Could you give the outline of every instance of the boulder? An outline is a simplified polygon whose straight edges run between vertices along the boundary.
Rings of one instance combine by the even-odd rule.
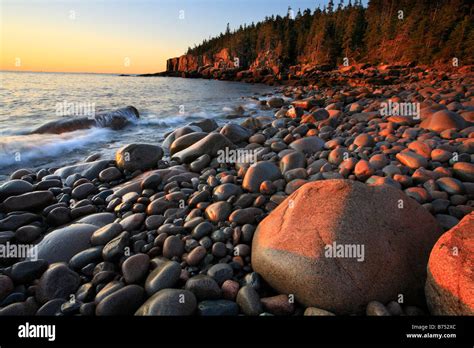
[[[474,315],[474,211],[463,218],[460,223],[442,235],[436,243],[431,252],[427,269],[427,279],[425,288],[426,300],[430,313],[434,315]]]
[[[178,152],[185,149],[200,140],[206,137],[207,133],[203,132],[194,132],[187,134],[180,137],[173,141],[173,142],[170,147],[170,155],[173,155]]]
[[[273,181],[278,179],[282,176],[280,170],[274,163],[267,161],[260,161],[250,166],[245,175],[242,186],[245,189],[251,192],[259,192],[260,186],[263,182],[268,180]]]
[[[235,145],[226,137],[219,133],[210,133],[205,137],[187,148],[174,154],[171,158],[177,160],[183,163],[189,163],[193,161],[203,155],[207,154],[213,157],[217,155],[219,150],[224,150],[225,148],[234,149]]]
[[[422,156],[414,152],[410,151],[405,151],[407,152],[401,152],[396,155],[396,159],[405,166],[411,169],[417,169],[421,167],[427,167],[428,165],[428,161]]]
[[[50,263],[59,262],[68,262],[75,255],[82,251],[92,247],[90,240],[92,234],[96,231],[98,227],[90,224],[72,224],[68,226],[54,230],[45,236],[41,242],[37,246],[38,258],[46,260]]]
[[[59,175],[62,179],[66,179],[69,175],[77,174],[90,180],[97,178],[100,172],[108,166],[110,162],[109,160],[100,160],[98,161],[90,162],[73,165],[64,167],[59,169],[54,172],[54,175]]]
[[[308,154],[312,154],[322,149],[324,145],[324,141],[318,137],[316,136],[309,136],[311,137],[306,137],[296,140],[291,143],[289,147],[297,151],[304,152],[302,153]]]
[[[55,199],[54,194],[50,191],[34,191],[15,196],[8,197],[2,204],[4,209],[9,212],[12,211],[25,211],[36,210],[41,209],[53,203]]]
[[[144,170],[152,168],[157,166],[157,162],[163,157],[163,151],[161,147],[149,144],[130,144],[123,147],[116,152],[115,158],[117,163],[117,167],[121,169],[127,170],[131,172],[138,170]]]
[[[192,315],[196,309],[197,305],[197,301],[195,296],[190,290],[176,289],[164,289],[159,291],[152,296],[139,308],[135,314],[137,316],[185,316]]]
[[[217,122],[213,119],[210,119],[207,118],[199,120],[192,122],[187,125],[191,127],[194,126],[196,126],[202,129],[202,131],[208,133],[218,128],[218,126]]]
[[[249,140],[247,139],[251,136],[251,132],[248,129],[241,126],[241,125],[231,123],[227,123],[221,130],[220,133],[225,136],[231,141],[236,144],[243,142]]]
[[[445,130],[450,129],[462,130],[468,126],[468,122],[462,117],[458,114],[452,111],[446,110],[441,110],[436,112],[421,122],[420,127],[426,129],[437,132],[441,132]]]
[[[340,314],[363,313],[367,304],[374,300],[384,303],[397,298],[398,294],[403,294],[407,303],[422,301],[422,291],[426,277],[426,266],[430,250],[442,231],[434,217],[420,205],[399,190],[390,186],[370,186],[355,181],[334,179],[307,183],[286,199],[260,223],[253,239],[252,252],[252,267],[279,293],[294,294],[297,301],[308,307],[316,307]]]
[[[53,299],[59,298],[64,299],[69,299],[70,294],[74,294],[81,282],[79,275],[73,271],[64,263],[53,263],[49,267],[40,278],[36,292],[36,298],[39,303],[43,304]]]
[[[267,101],[267,105],[272,108],[279,108],[283,106],[284,105],[284,101],[283,98],[277,97],[272,97]]]
[[[282,157],[279,164],[281,172],[284,174],[287,171],[298,168],[305,168],[306,161],[305,157],[303,153],[297,151],[293,151],[293,152],[287,154]]]
[[[193,126],[189,125],[190,126],[186,126],[175,129],[174,131],[167,135],[162,144],[163,150],[164,148],[167,152],[168,151],[172,143],[177,139],[182,136],[195,132],[200,132],[204,131],[199,127],[197,126]]]
[[[7,197],[11,196],[20,195],[29,192],[33,191],[33,185],[30,183],[26,181],[18,179],[14,179],[6,182],[0,186],[0,202],[5,200]]]

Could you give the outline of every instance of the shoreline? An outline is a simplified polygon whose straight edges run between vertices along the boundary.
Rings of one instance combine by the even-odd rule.
[[[57,116],[57,108],[43,109],[49,105],[42,105],[44,115],[32,113],[23,119],[21,108],[5,122],[4,137],[0,143],[0,148],[4,149],[3,155],[0,155],[0,185],[13,171],[24,167],[35,171],[49,167],[58,167],[79,162],[93,153],[98,144],[105,144],[96,150],[105,158],[113,158],[115,150],[123,144],[134,141],[135,134],[142,132],[149,135],[142,140],[160,144],[165,133],[177,127],[200,118],[215,118],[219,123],[231,118],[253,115],[257,100],[275,89],[262,85],[248,86],[237,83],[226,86],[225,82],[179,81],[165,78],[162,82],[146,80],[140,82],[143,90],[156,84],[169,89],[171,94],[175,96],[176,102],[165,99],[164,103],[144,102],[132,94],[124,100],[109,101],[94,96],[94,93],[78,94],[68,100],[71,105],[93,101],[97,106],[95,113],[106,113],[110,114],[128,104],[139,106],[143,116],[135,122],[131,122],[126,128],[122,128],[118,121],[113,124],[105,124],[101,120],[100,126],[92,127],[83,118],[94,119],[94,115],[85,113],[77,115],[73,112],[66,116]],[[191,90],[202,87],[203,91],[194,95],[178,97],[181,86]],[[120,85],[134,85],[133,81],[125,81],[112,77],[107,77],[107,81]],[[71,129],[66,124],[54,126],[35,132],[40,127],[47,127],[47,124],[57,120],[66,123],[71,123]],[[99,78],[90,80],[91,86],[102,82]],[[208,102],[199,101],[198,94],[207,98]],[[229,92],[213,93],[214,89],[224,89]],[[77,79],[72,74],[62,80]],[[16,125],[23,121],[22,130]],[[109,145],[106,140],[111,138],[113,142]],[[85,129],[79,129],[83,122]],[[70,147],[65,146],[66,143],[72,143]],[[20,154],[16,158],[15,153]]]
[[[410,76],[422,71],[437,72],[443,74],[474,73],[474,65],[454,66],[447,64],[424,65],[418,66],[412,62],[406,63],[397,62],[392,64],[376,64],[362,63],[340,66],[305,64],[296,65],[285,69],[277,74],[273,73],[271,67],[247,69],[241,68],[222,68],[206,66],[200,66],[196,69],[182,70],[168,70],[156,73],[134,74],[135,77],[170,77],[218,80],[251,83],[260,83],[272,86],[300,86],[317,84],[321,80],[337,81],[341,85],[350,82],[355,76],[359,79],[370,79],[377,84],[387,85],[405,82],[403,74]]]
[[[17,170],[0,189],[0,243],[36,245],[38,260],[0,259],[0,315],[26,314],[63,315],[322,315],[434,315],[472,309],[453,308],[435,294],[441,278],[426,277],[426,268],[433,274],[438,264],[449,264],[444,254],[432,261],[429,254],[443,233],[468,233],[473,220],[474,200],[474,129],[473,76],[409,67],[388,67],[383,69],[353,68],[336,72],[313,71],[300,74],[298,81],[276,87],[289,101],[268,94],[258,107],[274,110],[274,117],[261,116],[230,120],[221,127],[212,119],[203,119],[173,130],[160,145],[130,144],[117,151],[115,159],[90,158],[84,162],[54,170]],[[401,115],[392,109],[381,112],[388,102],[417,104],[413,115]],[[243,148],[256,156],[246,163],[233,163],[228,155]],[[330,258],[305,247],[311,245],[324,250],[325,242],[334,246]],[[351,246],[337,256],[339,240]],[[373,237],[378,234],[392,246],[388,248]],[[352,279],[334,265],[341,261]],[[186,298],[185,306],[173,300],[180,294]],[[385,263],[388,276],[376,272]],[[396,294],[406,294],[404,303],[398,302]],[[424,290],[428,289],[422,299],[412,294]],[[65,301],[73,293],[76,301]],[[344,229],[330,223],[337,220]],[[372,250],[385,250],[380,256]],[[352,288],[362,288],[359,295]]]

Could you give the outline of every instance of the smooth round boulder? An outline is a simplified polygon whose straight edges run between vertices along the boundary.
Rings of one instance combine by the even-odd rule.
[[[273,97],[268,100],[267,101],[267,105],[272,108],[279,108],[283,106],[284,104],[284,99],[279,97]]]
[[[226,281],[227,280],[231,279],[233,275],[233,271],[232,267],[228,264],[224,263],[219,263],[214,265],[207,271],[207,275],[211,277],[220,285]]]
[[[144,170],[152,168],[157,166],[157,162],[163,157],[163,149],[159,146],[148,144],[129,144],[119,149],[116,153],[115,157],[117,164],[118,168],[132,172],[138,170]]]
[[[150,257],[146,254],[140,253],[131,256],[124,261],[122,265],[122,273],[124,277],[125,282],[129,284],[137,283],[144,279],[148,272],[150,261]]]
[[[257,292],[252,286],[247,285],[242,287],[239,291],[237,295],[236,301],[243,313],[249,316],[254,316],[258,315],[263,312],[262,304],[261,303],[260,298]]]
[[[37,255],[39,259],[43,259],[50,263],[61,262],[69,262],[72,257],[82,251],[91,247],[90,239],[93,233],[97,230],[96,226],[88,224],[73,224],[68,226],[54,230],[46,235],[38,245],[37,243]]]
[[[471,256],[474,255],[474,211],[464,217],[460,223],[442,235],[436,243],[431,252],[428,264],[428,274],[425,289],[426,300],[430,313],[434,315],[441,315],[470,316],[474,315],[474,258]]]
[[[36,260],[32,261],[21,261],[16,263],[12,266],[10,274],[10,278],[17,284],[26,284],[40,277],[48,267],[48,263],[44,260]]]
[[[109,182],[120,179],[122,177],[122,173],[118,168],[114,167],[110,167],[103,170],[99,173],[99,179],[104,182]]]
[[[44,304],[50,300],[59,298],[68,299],[70,295],[75,293],[81,282],[79,275],[73,271],[64,263],[52,263],[40,278],[36,292],[36,299],[40,304]]]
[[[228,123],[221,129],[220,133],[225,136],[231,141],[235,144],[241,143],[242,142],[247,141],[251,134],[251,133],[248,129],[241,126],[237,124],[229,123]]]
[[[162,264],[153,270],[148,276],[145,282],[145,289],[148,295],[150,296],[162,289],[169,288],[173,287],[178,281],[180,276],[181,270],[180,264],[174,261],[169,261]]]
[[[420,128],[426,129],[437,132],[441,132],[450,129],[460,130],[466,128],[468,124],[465,119],[455,112],[444,109],[436,112],[421,122]]]
[[[18,179],[14,179],[6,182],[0,186],[0,201],[4,201],[7,197],[11,196],[20,195],[29,192],[33,191],[33,185],[27,181]]]
[[[134,314],[139,307],[143,304],[143,300],[145,293],[142,287],[135,285],[127,285],[103,298],[97,305],[94,313],[98,316],[113,316],[130,315]]]
[[[298,151],[294,151],[290,153],[289,153],[281,158],[280,163],[279,162],[280,169],[283,174],[287,171],[298,168],[304,168],[306,163],[306,160],[304,154]]]
[[[185,285],[185,289],[193,292],[196,297],[199,301],[219,299],[221,296],[221,290],[219,286],[215,280],[211,277],[207,275],[200,274],[187,280]]]
[[[3,207],[7,212],[16,211],[23,211],[38,210],[43,208],[53,203],[55,199],[54,194],[50,191],[35,191],[33,192],[28,192],[20,195],[8,197],[3,203]]]
[[[96,230],[91,236],[90,240],[92,245],[105,245],[120,234],[123,230],[122,225],[119,223],[110,223]]]
[[[81,163],[69,166],[63,167],[55,171],[54,174],[60,176],[63,180],[75,174],[81,177],[88,178],[86,179],[92,180],[98,177],[99,173],[109,165],[110,161],[108,160],[101,160],[97,161],[84,163]]]
[[[373,300],[386,303],[403,293],[407,302],[423,301],[419,296],[426,278],[426,266],[430,250],[442,231],[434,217],[420,205],[399,190],[388,185],[370,186],[356,181],[335,179],[308,183],[288,197],[259,224],[254,236],[252,246],[252,268],[280,293],[294,295],[297,301],[308,307],[322,308],[340,314],[364,313],[366,304]]]
[[[212,204],[207,207],[205,211],[205,215],[207,219],[208,219],[212,222],[216,222],[223,221],[227,220],[227,219],[230,214],[232,210],[232,205],[229,203],[225,201],[221,201]]]
[[[474,165],[473,163],[461,162],[457,162],[453,165],[453,169],[455,176],[456,176],[460,179],[465,182],[474,182]]]
[[[85,183],[80,185],[73,189],[72,193],[72,197],[76,199],[80,200],[85,198],[96,191],[97,189],[94,184],[90,183]]]
[[[197,126],[188,125],[188,126],[181,127],[176,129],[167,135],[166,136],[162,144],[163,148],[168,151],[172,143],[177,139],[182,136],[195,132],[200,132],[204,130]]]
[[[263,214],[263,212],[260,208],[248,207],[250,208],[239,209],[235,210],[229,217],[229,221],[240,225],[251,224],[255,223],[258,216]]]
[[[411,169],[417,169],[421,167],[427,167],[428,165],[428,161],[422,156],[414,152],[410,151],[405,151],[407,152],[401,152],[396,155],[396,159],[405,166]]]
[[[193,132],[182,136],[178,138],[173,141],[170,147],[170,155],[173,155],[178,152],[190,146],[207,136],[207,133],[203,132]]]
[[[324,147],[325,141],[320,138],[316,136],[309,136],[311,137],[306,137],[296,140],[291,143],[289,147],[297,151],[299,151],[309,155],[319,151]]]
[[[210,133],[205,137],[192,145],[176,153],[172,157],[172,159],[175,159],[182,163],[190,163],[193,161],[206,154],[212,157],[219,155],[220,151],[224,151],[226,148],[231,149],[235,149],[235,145],[225,136],[219,133]]]
[[[357,145],[359,147],[372,147],[374,146],[374,142],[373,138],[370,134],[364,133],[359,135],[354,139],[354,140],[353,144]]]
[[[187,316],[191,315],[195,312],[197,305],[196,297],[193,293],[187,290],[179,289],[164,289],[159,291],[149,298],[135,313],[136,316]]]
[[[232,196],[238,196],[242,194],[242,190],[239,186],[232,183],[226,183],[218,186],[213,190],[213,197],[215,201],[225,201]]]
[[[261,161],[251,165],[245,174],[242,186],[245,190],[252,192],[259,192],[261,183],[265,181],[273,181],[278,179],[281,177],[281,173],[278,167],[274,163],[267,161]]]
[[[196,126],[202,129],[203,132],[205,132],[209,133],[218,128],[218,124],[217,123],[214,119],[210,118],[205,118],[200,120],[194,121],[187,125],[191,127]]]
[[[40,227],[35,225],[28,225],[20,227],[16,230],[15,234],[15,238],[17,242],[24,243],[31,243],[33,242],[40,237],[43,231],[44,230]]]

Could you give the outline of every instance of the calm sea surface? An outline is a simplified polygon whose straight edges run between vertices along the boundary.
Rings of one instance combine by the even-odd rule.
[[[180,126],[201,118],[214,118],[220,124],[229,121],[224,118],[232,113],[236,107],[243,106],[248,115],[254,114],[271,115],[271,111],[259,111],[255,98],[261,98],[274,90],[269,86],[210,80],[157,77],[130,77],[111,75],[93,74],[0,72],[0,180],[4,180],[10,173],[19,168],[28,168],[57,167],[78,162],[93,153],[101,153],[103,158],[113,158],[114,151],[125,144],[136,142],[159,144],[164,134]],[[136,124],[117,131],[106,128],[94,128],[58,134],[27,134],[32,130],[48,122],[65,117],[83,117],[85,112],[92,110],[96,113],[121,108],[128,105],[134,105],[140,112],[140,119]],[[58,115],[59,105],[72,102],[78,109],[72,112],[80,115]]]

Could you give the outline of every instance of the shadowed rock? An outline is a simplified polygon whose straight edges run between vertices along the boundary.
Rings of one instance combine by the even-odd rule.
[[[74,224],[61,228],[55,230],[46,235],[41,242],[37,244],[38,258],[46,260],[50,263],[59,262],[68,262],[75,255],[82,251],[91,247],[90,238],[97,229],[98,227],[93,225],[80,223],[82,224]]]
[[[139,118],[139,112],[135,107],[131,106],[126,107],[114,111],[99,113],[92,118],[86,117],[74,117],[62,119],[50,122],[43,125],[30,133],[33,134],[43,134],[47,133],[52,134],[57,134],[95,127],[110,128],[115,130],[119,130],[132,123]]]
[[[138,143],[136,144],[130,144],[123,147],[118,150],[115,157],[117,164],[118,168],[127,170],[132,172],[136,170],[144,170],[152,168],[157,166],[158,162],[163,156],[163,149],[159,146],[148,144],[142,144]]]
[[[55,171],[54,174],[59,176],[64,179],[73,174],[79,174],[84,177],[90,180],[97,178],[100,172],[107,167],[110,162],[109,160],[101,160],[97,161],[84,163],[63,167]]]
[[[175,159],[183,163],[189,163],[196,159],[202,155],[207,154],[211,156],[217,156],[219,150],[224,150],[226,147],[230,149],[234,149],[235,145],[226,137],[219,133],[209,133],[206,137],[195,143],[191,146],[183,150],[178,152],[172,156],[172,159]]]

